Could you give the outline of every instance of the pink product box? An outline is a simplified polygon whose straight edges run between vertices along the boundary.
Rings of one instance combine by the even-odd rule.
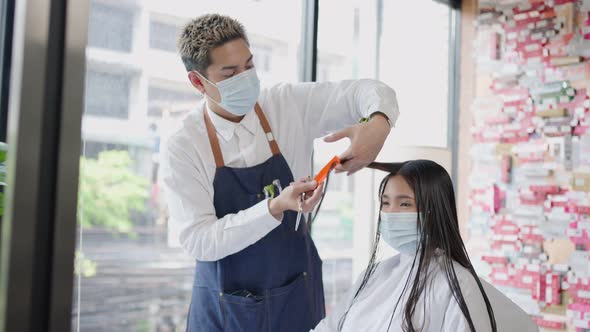
[[[560,57],[569,56],[570,41],[575,34],[570,34],[564,38],[554,39],[550,41],[544,45],[545,54],[554,57]]]
[[[500,142],[503,143],[513,144],[517,143],[526,142],[530,140],[530,137],[528,133],[514,133],[511,132],[507,133],[503,133],[501,136]]]
[[[577,205],[574,203],[573,202],[572,207],[575,213],[584,214],[590,215],[590,206],[581,205]]]
[[[487,125],[498,125],[507,124],[511,123],[513,119],[511,116],[504,114],[499,114],[501,115],[492,116],[485,119],[484,122]]]
[[[549,273],[544,276],[546,285],[546,295],[545,302],[550,305],[556,305],[561,304],[562,300],[561,299],[560,276],[554,273]]]
[[[540,274],[539,282],[535,286],[533,294],[533,298],[547,305],[556,305],[561,303],[561,298],[560,277],[558,274],[550,272],[546,273]]]
[[[565,231],[567,237],[569,237],[571,241],[577,245],[586,245],[590,244],[590,240],[589,231],[585,230],[569,228]]]
[[[584,105],[588,97],[586,93],[586,89],[577,89],[575,97],[572,101],[564,103],[560,103],[559,106],[560,108],[564,108],[568,110],[573,111],[576,109],[581,107],[584,108]]]
[[[570,206],[571,204],[568,197],[564,195],[557,195],[551,194],[547,199],[544,206],[545,207],[545,211],[548,212],[556,208],[560,208],[563,209],[563,212],[571,212],[572,210]]]
[[[544,1],[535,1],[533,2],[528,2],[522,3],[517,6],[513,7],[512,10],[513,14],[520,14],[532,11],[540,11],[545,10],[546,6]]]
[[[560,186],[556,185],[533,185],[528,187],[530,191],[546,195],[553,195],[557,194],[561,192]]]
[[[574,127],[567,125],[551,125],[543,127],[543,133],[548,137],[562,137],[568,134],[572,134],[574,130]]]
[[[574,0],[553,0],[553,5],[556,6],[563,5],[569,3],[573,3],[576,1]]]
[[[537,243],[537,244],[541,243],[545,240],[543,235],[541,231],[538,227],[539,226],[523,226],[526,227],[532,227],[528,230],[524,227],[524,231],[520,233],[519,237],[522,242],[528,244],[533,244]]]
[[[497,285],[508,286],[512,286],[513,284],[513,276],[512,276],[508,267],[492,267],[492,271],[490,275],[490,279],[491,279],[493,284]]]
[[[501,134],[499,131],[495,131],[487,129],[479,128],[473,128],[472,132],[472,136],[475,141],[481,143],[496,143],[501,142],[502,138],[501,139]]]
[[[590,126],[585,126],[579,125],[575,127],[574,126],[573,134],[579,136],[581,136],[585,134],[586,132],[590,127]]]
[[[528,97],[526,98],[518,99],[504,102],[504,108],[515,107],[521,107],[526,105],[528,101]]]
[[[504,156],[502,157],[501,166],[501,181],[505,183],[509,183],[511,179],[512,160],[510,156]]]
[[[519,97],[522,99],[526,99],[529,95],[528,89],[521,88],[515,85],[514,87],[503,87],[507,83],[496,79],[495,79],[490,87],[496,95],[513,96]]]
[[[590,328],[590,305],[585,302],[576,302],[568,305],[567,310],[567,316],[573,319],[574,326],[578,328]]]
[[[573,297],[581,299],[585,301],[590,302],[590,278],[586,277],[582,278],[578,277],[568,276],[564,278],[564,287]]]
[[[590,62],[584,62],[578,65],[566,66],[560,69],[562,79],[575,80],[588,78],[590,75]]]
[[[544,205],[546,198],[547,198],[545,193],[532,191],[530,189],[528,190],[521,190],[519,194],[519,196],[521,204],[526,205]]]
[[[489,264],[499,264],[504,265],[508,263],[508,261],[507,257],[503,256],[483,255],[481,258],[483,261],[488,263]]]
[[[562,322],[549,319],[545,319],[541,317],[534,317],[533,319],[538,326],[543,328],[558,329],[556,330],[562,329],[562,330],[566,328],[565,322]]]

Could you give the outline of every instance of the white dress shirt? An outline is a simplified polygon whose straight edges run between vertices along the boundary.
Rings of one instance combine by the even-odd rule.
[[[351,307],[350,303],[362,280],[362,274],[349,293],[345,301],[341,301],[334,309],[313,331],[318,332],[386,332],[391,323],[390,332],[402,331],[405,301],[408,297],[409,289],[401,300],[391,321],[391,316],[404,287],[412,266],[413,258],[404,254],[399,254],[380,263],[369,281]],[[468,323],[452,293],[441,265],[437,262],[432,264],[429,270],[432,282],[427,282],[424,294],[417,304],[413,322],[415,327],[419,328],[421,323],[424,322],[423,332],[471,332]],[[502,293],[484,280],[480,280],[494,312],[498,332],[539,332],[538,328],[527,314]],[[492,330],[484,299],[474,278],[467,269],[454,261],[454,267],[459,284],[473,323],[477,332],[487,332]],[[351,308],[346,317],[342,330],[338,330],[339,321],[349,307]],[[408,287],[411,287],[415,273],[414,271]],[[426,306],[423,305],[426,298]]]
[[[280,224],[269,212],[266,199],[251,208],[217,219],[213,202],[214,194],[213,182],[216,168],[204,121],[204,101],[184,119],[179,127],[168,137],[162,152],[162,177],[170,213],[170,227],[179,228],[179,242],[186,252],[196,259],[202,261],[215,261],[240,251],[255,243]],[[314,139],[358,123],[360,119],[376,112],[383,112],[394,125],[399,113],[395,92],[383,83],[372,80],[351,80],[340,82],[281,84],[261,92],[259,103],[266,115],[281,151],[291,169],[296,180],[311,175],[311,161]],[[249,167],[263,163],[272,155],[264,132],[254,111],[248,113],[240,123],[229,122],[208,110],[217,133],[226,166],[234,168]]]

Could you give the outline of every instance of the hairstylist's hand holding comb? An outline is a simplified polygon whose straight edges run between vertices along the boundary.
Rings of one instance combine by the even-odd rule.
[[[348,137],[351,141],[349,148],[340,155],[341,164],[335,168],[336,173],[347,172],[347,175],[351,175],[365,167],[374,161],[382,148],[391,128],[386,117],[380,113],[376,113],[368,122],[346,128],[325,138],[324,141],[329,143],[338,141]]]
[[[323,184],[318,185],[316,181],[311,181],[304,179],[300,181],[292,183],[280,193],[280,195],[269,201],[269,209],[272,216],[279,220],[283,213],[284,212],[289,210],[294,211],[298,211],[300,198],[303,193],[307,194],[304,201],[302,203],[302,212],[307,213],[313,210],[313,209],[318,203],[320,201],[323,189]]]

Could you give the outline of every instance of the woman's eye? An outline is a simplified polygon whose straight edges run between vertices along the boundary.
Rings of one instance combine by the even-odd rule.
[[[387,206],[390,204],[387,202],[383,202],[382,204],[383,206]]]
[[[411,203],[401,203],[400,206],[403,207],[411,207]]]
[[[247,65],[246,68],[248,70],[254,68],[254,64],[250,64],[252,65]]]

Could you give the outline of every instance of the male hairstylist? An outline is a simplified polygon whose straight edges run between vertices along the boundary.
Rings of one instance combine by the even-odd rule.
[[[317,325],[325,314],[320,260],[304,220],[296,231],[295,223],[300,195],[306,192],[303,210],[308,212],[318,203],[322,188],[313,181],[294,182],[294,178],[310,175],[313,140],[334,131],[325,141],[332,142],[348,137],[351,141],[350,148],[340,156],[345,161],[336,171],[353,174],[375,159],[398,116],[398,109],[394,90],[379,82],[368,80],[317,83],[281,84],[262,92],[244,27],[234,19],[219,15],[205,15],[194,20],[184,27],[178,42],[179,51],[190,81],[206,100],[185,118],[179,128],[169,137],[163,159],[163,179],[166,186],[171,222],[182,226],[179,239],[182,246],[197,262],[187,331],[281,331],[308,331]],[[368,118],[369,122],[359,123],[361,118]]]

